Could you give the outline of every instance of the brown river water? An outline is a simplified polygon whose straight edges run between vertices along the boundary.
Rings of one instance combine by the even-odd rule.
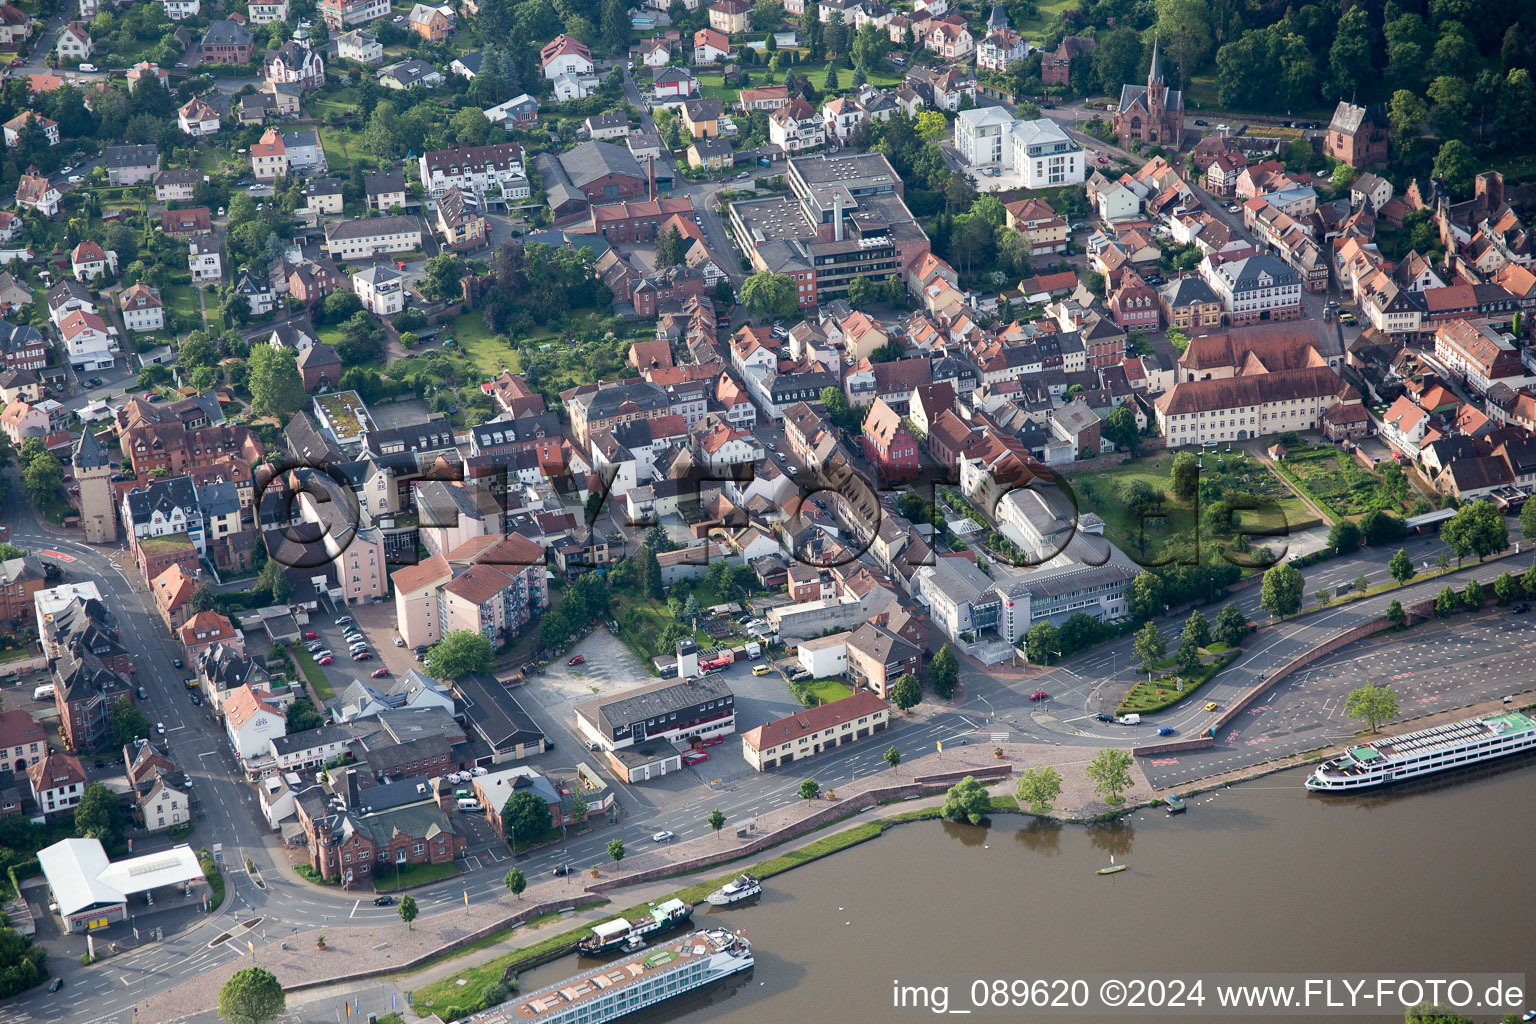
[[[623,1018],[626,1024],[761,1024],[884,1024],[936,1016],[892,1009],[894,978],[951,981],[950,1008],[966,1006],[970,980],[1096,976],[1163,978],[1184,974],[1366,972],[1527,974],[1536,985],[1536,856],[1536,759],[1526,758],[1353,797],[1308,795],[1297,770],[1196,797],[1181,817],[1145,810],[1111,826],[1062,826],[1001,814],[986,829],[923,821],[896,827],[879,838],[769,880],[760,899],[730,908],[699,907],[694,922],[743,928],[757,955],[754,971]],[[522,975],[524,992],[561,980],[591,964],[570,957]],[[1402,1012],[1346,1017],[1312,1011],[1270,1020],[1402,1020]],[[1118,1015],[1059,1016],[1063,1019],[1129,1021],[1150,1015],[1125,1009]],[[1112,856],[1130,869],[1109,877],[1095,873]],[[991,1019],[1045,1019],[1043,1012],[1011,1011]],[[1214,1013],[1208,1005],[1204,1020],[1253,1019]]]

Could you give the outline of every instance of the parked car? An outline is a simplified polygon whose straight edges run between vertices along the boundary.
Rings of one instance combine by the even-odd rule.
[[[554,867],[552,874],[557,877],[562,877],[570,874],[571,868],[566,864],[559,864]]]
[[[371,674],[371,678],[382,678],[387,677],[391,674],[388,669],[382,667],[374,670]]]
[[[1518,603],[1513,606],[1512,610],[1514,614],[1524,614],[1529,610],[1529,606],[1525,603]]]
[[[364,661],[371,660],[373,656],[371,652],[365,650],[354,653],[352,656],[352,660],[357,661]]]
[[[1107,713],[1099,713],[1095,715],[1095,719],[1100,722],[1108,723],[1114,720],[1112,715]]]
[[[323,666],[327,666],[333,663],[334,657],[328,654],[317,659],[317,664]]]
[[[158,734],[163,735],[166,733],[166,728],[163,722],[156,722],[156,730]]]
[[[393,638],[393,642],[394,646],[403,648],[405,645],[405,640],[401,637],[397,636]]]
[[[567,660],[567,665],[574,666],[584,664],[585,660],[585,656],[579,654]]]
[[[204,704],[202,697],[197,692],[193,691],[190,695],[191,702],[196,706],[200,707]]]
[[[344,615],[335,619],[335,624],[341,626],[349,624],[354,621],[352,617],[348,615]]]
[[[319,639],[319,633],[311,630],[309,631],[305,631],[302,635],[304,640],[315,640]]]
[[[667,830],[655,832],[651,837],[653,842],[660,843],[672,841],[676,838],[675,833]]]
[[[50,994],[58,992],[64,985],[64,979],[60,977],[55,977],[49,985],[48,990]],[[18,62],[24,64],[24,61],[19,60],[11,62],[14,67]]]
[[[143,700],[148,700],[149,696],[147,691],[144,686],[139,686],[136,691],[138,699]]]
[[[1208,122],[1198,119],[1193,122],[1198,127],[1208,127]]]
[[[184,664],[182,658],[173,658],[173,665],[177,670],[184,668]]]

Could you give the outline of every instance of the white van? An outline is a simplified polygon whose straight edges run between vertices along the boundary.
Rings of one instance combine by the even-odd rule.
[[[482,808],[478,801],[474,799],[464,799],[462,798],[457,801],[458,810],[463,811],[480,811]]]
[[[1142,717],[1138,714],[1132,713],[1120,716],[1117,720],[1120,724],[1127,725],[1139,725]]]
[[[35,688],[33,694],[33,700],[41,700],[52,699],[55,695],[55,686],[52,684],[45,684]]]

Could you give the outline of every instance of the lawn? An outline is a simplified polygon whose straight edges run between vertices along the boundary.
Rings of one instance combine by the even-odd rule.
[[[1028,38],[1032,38],[1045,35],[1059,20],[1062,13],[1068,9],[1079,5],[1079,0],[1040,0],[1035,5],[1036,15],[1011,26],[1012,30]]]
[[[725,86],[723,71],[697,74],[703,96],[707,98],[719,98],[729,107],[735,104],[739,96],[739,88]],[[885,70],[879,70],[867,76],[869,84],[880,87],[899,85],[903,80],[903,75]],[[854,91],[853,82],[854,70],[841,67],[838,71],[838,94],[850,94]],[[800,67],[818,89],[823,88],[825,77],[825,67]],[[752,87],[778,83],[777,76],[768,76],[755,67],[751,79]]]
[[[163,290],[162,296],[165,303],[172,311],[195,320],[202,317],[201,307],[196,287],[189,285],[172,285]]]
[[[1381,476],[1363,468],[1352,458],[1345,456],[1329,445],[1320,448],[1291,452],[1277,464],[1282,473],[1315,501],[1337,516],[1356,516],[1377,508],[1391,508],[1402,511],[1381,489]]]
[[[811,682],[805,688],[811,700],[811,706],[832,702],[852,695],[853,690],[840,680],[834,679],[819,679]]]
[[[470,311],[459,316],[452,321],[445,334],[458,344],[473,366],[487,379],[498,376],[504,368],[516,373],[520,371],[521,364],[520,355],[505,338],[491,334],[485,327],[482,314],[477,311]]]
[[[289,651],[305,678],[313,688],[322,702],[328,702],[336,696],[323,671],[322,667],[318,665],[308,651],[301,647],[290,647]]]
[[[1195,537],[1196,511],[1168,498],[1166,517],[1149,517],[1142,523],[1125,499],[1138,481],[1165,495],[1170,491],[1173,454],[1164,452],[1110,469],[1069,478],[1079,510],[1094,512],[1104,519],[1106,537],[1131,555],[1157,556],[1168,543]],[[1202,461],[1202,479],[1219,487],[1222,494],[1235,499],[1256,499],[1264,507],[1235,512],[1235,519],[1251,536],[1258,531],[1293,531],[1317,524],[1317,516],[1276,478],[1263,462],[1241,452],[1205,454]],[[1201,523],[1200,539],[1203,549],[1215,555],[1213,542],[1230,542],[1230,535],[1210,535]]]
[[[377,892],[392,892],[423,885],[460,875],[460,869],[457,862],[396,865],[396,870],[391,870],[387,865],[374,874],[374,887]]]
[[[1179,688],[1173,677],[1163,676],[1150,680],[1139,680],[1130,690],[1117,708],[1117,714],[1138,713],[1149,713],[1162,710],[1188,698],[1241,654],[1241,648],[1229,648],[1218,654],[1206,648],[1203,663],[1193,674],[1182,677],[1182,688]]]

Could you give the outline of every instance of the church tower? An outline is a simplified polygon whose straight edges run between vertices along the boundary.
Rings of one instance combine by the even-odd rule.
[[[1165,86],[1160,63],[1159,40],[1154,36],[1154,47],[1152,55],[1147,86],[1147,106],[1149,116],[1146,137],[1149,142],[1156,143],[1162,142],[1166,117],[1165,110]]]
[[[116,468],[107,451],[88,424],[72,455],[72,467],[80,493],[80,516],[86,542],[92,544],[116,543],[117,530],[110,478]]]

